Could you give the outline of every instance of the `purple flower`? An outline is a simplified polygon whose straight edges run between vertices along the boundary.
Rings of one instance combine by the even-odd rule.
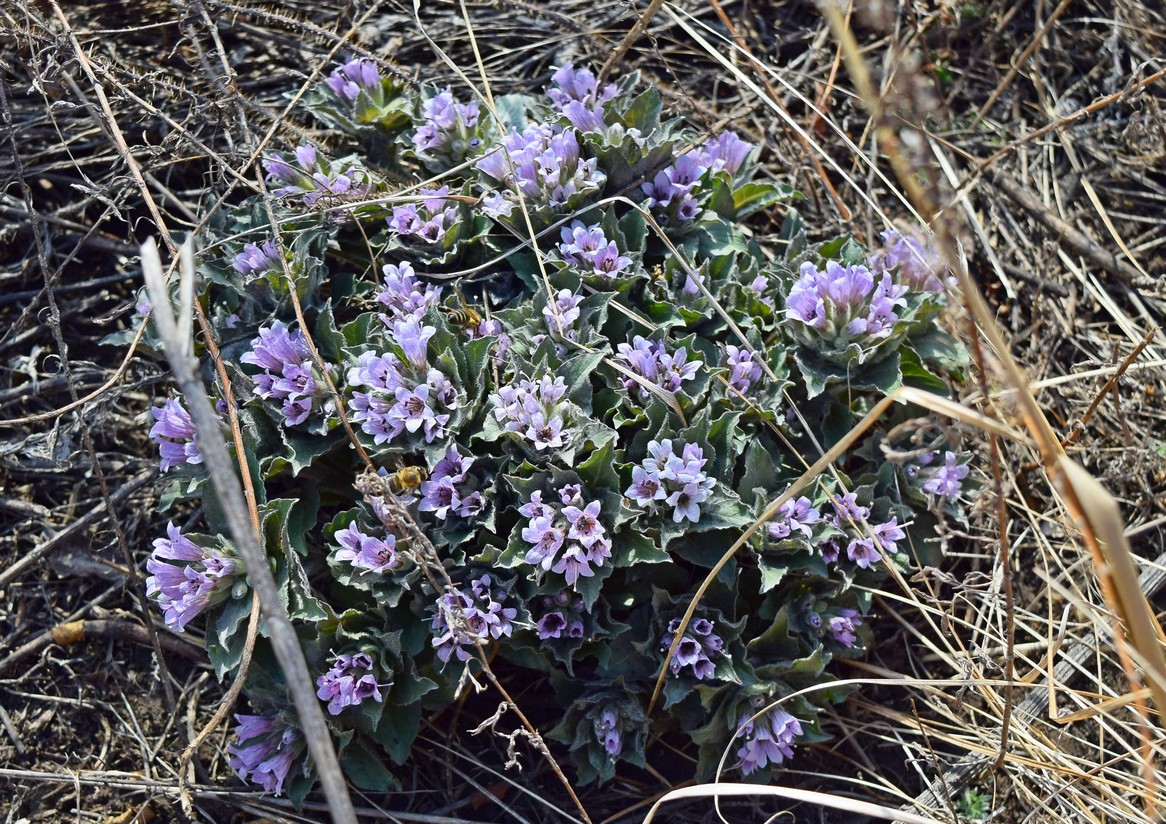
[[[847,557],[859,567],[863,569],[869,568],[881,558],[879,551],[873,540],[864,538],[852,538],[847,547]]]
[[[693,379],[704,362],[697,360],[689,362],[685,346],[670,355],[660,341],[649,341],[637,335],[630,344],[622,343],[617,346],[617,358],[624,361],[631,370],[645,379],[649,384],[653,384],[669,392],[679,391],[683,382]],[[624,377],[621,382],[629,392],[635,389],[642,401],[650,400],[652,393],[638,381],[630,377]]]
[[[559,448],[569,441],[571,434],[567,426],[568,416],[573,408],[571,404],[562,402],[567,388],[565,381],[562,377],[545,376],[537,382],[523,380],[517,385],[503,386],[489,396],[491,411],[496,421],[503,423],[506,431],[512,432],[532,444],[540,453],[550,448]]]
[[[333,664],[331,668],[317,679],[317,694],[320,699],[328,701],[328,710],[331,715],[339,715],[345,707],[358,705],[369,697],[379,703],[384,700],[374,674],[374,662],[369,654],[362,652],[354,654],[341,653],[332,658]]]
[[[695,524],[700,518],[699,504],[708,498],[708,491],[703,487],[695,483],[687,483],[680,489],[675,491],[666,499],[666,503],[674,507],[673,518],[674,522],[679,523],[686,518]]]
[[[161,458],[160,468],[163,472],[185,463],[195,465],[203,463],[203,458],[197,444],[197,431],[189,414],[178,400],[167,399],[161,407],[154,407],[150,410],[156,422],[148,433],[158,446]]]
[[[832,495],[831,500],[835,513],[833,520],[836,525],[841,526],[848,524],[858,527],[862,525],[871,514],[870,509],[857,503],[857,493],[850,492],[841,496]]]
[[[683,668],[688,667],[696,680],[703,680],[715,677],[715,665],[709,656],[722,654],[724,640],[714,632],[715,627],[712,622],[705,619],[696,619],[688,627],[669,663],[669,668],[673,676],[681,676]],[[671,620],[659,647],[666,653],[671,646],[682,621],[678,618]]]
[[[272,192],[277,197],[302,196],[305,206],[313,206],[321,197],[352,194],[365,194],[371,191],[371,187],[365,180],[367,173],[363,170],[353,166],[342,169],[328,161],[321,160],[313,146],[303,144],[294,151],[295,164],[277,154],[267,157],[262,161],[271,181],[286,184]]]
[[[532,520],[545,517],[548,518],[553,517],[555,510],[549,505],[542,502],[542,490],[534,490],[531,494],[530,499],[528,503],[518,508],[519,513]]]
[[[899,317],[895,310],[906,305],[907,286],[895,284],[889,274],[884,273],[876,286],[874,277],[868,268],[861,265],[843,266],[835,261],[827,261],[824,270],[819,270],[811,261],[801,264],[799,279],[795,282],[786,298],[787,316],[799,323],[792,328],[805,343],[821,343],[836,350],[844,350],[852,341],[869,347],[891,336]]]
[[[473,100],[464,104],[457,102],[447,86],[435,96],[422,104],[423,124],[417,128],[411,139],[415,150],[423,156],[439,161],[438,166],[450,167],[458,165],[482,147],[484,132],[479,126],[480,109],[477,102]]]
[[[549,517],[541,517],[531,521],[529,525],[521,530],[521,538],[532,546],[524,558],[524,562],[549,570],[553,566],[557,553],[562,546],[566,537],[562,529],[553,525],[553,519]]]
[[[566,64],[555,72],[552,78],[552,86],[546,91],[555,109],[566,116],[573,125],[582,132],[604,130],[604,104],[618,94],[615,84],[608,84],[600,91],[594,74],[588,69],[584,68],[575,69],[572,64]]]
[[[460,517],[467,518],[477,515],[485,505],[480,493],[472,489],[472,481],[466,473],[475,459],[461,456],[457,444],[452,444],[445,455],[434,468],[429,480],[421,485],[422,500],[419,505],[420,511],[432,511],[439,520],[445,520],[450,512]]]
[[[555,596],[547,595],[541,596],[541,605],[546,611],[536,624],[536,630],[540,640],[561,639],[581,639],[587,634],[584,620],[587,616],[583,600],[567,590],[561,590]]]
[[[809,499],[803,496],[795,500],[786,501],[779,509],[774,520],[767,527],[769,537],[775,540],[787,539],[795,530],[801,532],[808,539],[812,533],[811,527],[820,521],[820,514]]]
[[[443,186],[437,189],[421,189],[418,193],[421,201],[393,207],[390,216],[386,218],[390,232],[428,244],[443,244],[447,234],[458,222],[457,205],[448,199],[449,187]]]
[[[930,244],[920,231],[902,233],[890,228],[881,234],[885,247],[871,255],[871,267],[876,271],[889,271],[898,268],[896,280],[905,285],[912,291],[919,292],[941,293],[946,289],[940,276],[946,269],[942,256]]]
[[[632,468],[632,485],[623,494],[637,505],[652,511],[656,505],[656,501],[664,500],[667,496],[665,489],[657,471],[645,469],[641,464]]]
[[[662,500],[673,508],[672,517],[676,524],[686,519],[694,523],[698,522],[701,514],[699,505],[707,499],[716,482],[702,470],[707,460],[703,455],[703,450],[696,444],[684,444],[680,456],[674,453],[672,440],[652,441],[648,444],[649,457],[645,458],[638,467],[633,467],[633,484],[625,492],[625,497],[650,512],[655,511],[657,501]]]
[[[963,479],[969,474],[969,467],[958,463],[958,456],[950,451],[946,451],[944,465],[934,470],[931,476],[923,485],[923,490],[941,499],[958,499],[962,492]]]
[[[753,721],[748,720],[753,713],[747,710],[740,716],[738,735],[745,736],[744,744],[737,754],[740,759],[740,768],[744,774],[748,775],[770,764],[778,764],[793,757],[793,746],[802,732],[801,724],[794,716],[779,707],[775,707]]]
[[[306,742],[301,732],[284,721],[281,716],[260,716],[235,714],[237,743],[227,746],[231,766],[241,778],[259,784],[267,791],[279,795],[294,763],[306,750]]]
[[[255,394],[262,399],[282,402],[282,411],[285,425],[292,426],[303,423],[318,405],[325,413],[330,412],[332,402],[325,386],[317,381],[311,354],[301,330],[290,332],[282,322],[276,321],[271,327],[261,328],[258,337],[251,341],[252,350],[239,357],[241,362],[259,367],[263,372],[255,377]]]
[[[725,365],[730,371],[729,384],[732,388],[743,394],[748,391],[752,384],[761,379],[763,371],[751,351],[731,345],[726,345],[727,358]]]
[[[857,627],[862,625],[861,615],[858,611],[847,608],[841,608],[837,614],[829,619],[827,626],[833,640],[837,643],[849,648],[854,646],[857,638],[856,633]]]
[[[448,590],[437,599],[435,614],[431,622],[432,644],[440,660],[447,663],[454,654],[461,661],[468,661],[471,656],[469,649],[491,638],[496,639],[511,635],[517,614],[517,608],[504,606],[509,597],[504,588],[495,586],[494,580],[488,573],[471,583],[469,591],[462,589]]]
[[[388,533],[383,540],[371,537],[363,532],[353,523],[335,533],[334,538],[340,546],[334,556],[337,561],[348,562],[355,569],[375,574],[384,574],[397,568],[401,562],[396,547],[396,537]]]
[[[615,707],[609,705],[602,708],[592,722],[597,740],[602,743],[609,758],[613,760],[619,756],[622,751],[623,741],[622,737],[623,719]]]
[[[673,225],[691,222],[701,212],[693,193],[698,187],[700,179],[706,170],[697,157],[690,153],[678,157],[673,165],[657,173],[653,180],[642,184],[641,188],[648,199],[648,205],[653,211],[661,225]]]
[[[733,176],[739,171],[745,160],[753,149],[754,145],[741,140],[735,132],[726,131],[706,141],[695,152],[697,164],[715,172],[724,171]]]
[[[333,71],[325,82],[337,97],[350,102],[356,101],[362,91],[369,92],[381,90],[382,79],[376,62],[368,58],[354,58]]]
[[[553,304],[549,303],[543,307],[542,313],[550,330],[564,336],[567,332],[580,317],[579,305],[583,299],[581,295],[573,294],[570,290],[562,289],[556,295]]]
[[[176,632],[182,632],[187,624],[209,607],[228,598],[235,582],[242,577],[235,558],[217,549],[201,547],[183,535],[173,523],[167,525],[167,538],[156,539],[153,544],[154,548],[147,562],[147,570],[150,574],[146,581],[147,595],[155,599],[162,610],[167,626]]]
[[[398,265],[388,264],[383,266],[384,286],[375,299],[388,308],[388,314],[381,317],[386,326],[392,326],[393,321],[413,318],[419,321],[426,313],[429,307],[439,305],[442,290],[427,284],[423,289],[415,274],[412,266],[407,260]]]
[[[502,205],[497,198],[487,194],[489,212],[501,217],[518,203],[518,192],[529,208],[563,209],[579,205],[588,195],[600,191],[607,178],[597,167],[596,158],[582,160],[577,132],[572,128],[559,130],[550,126],[534,123],[521,132],[512,132],[501,141],[501,149],[485,155],[475,164],[475,168],[503,186],[502,197],[513,205],[509,208]]]
[[[563,509],[563,514],[571,525],[567,538],[577,541],[589,550],[605,531],[604,526],[599,522],[600,505],[599,501],[592,501],[584,509],[574,506],[568,506]]]
[[[247,276],[263,273],[270,269],[275,268],[281,257],[278,247],[273,240],[266,240],[261,246],[249,243],[244,246],[242,251],[236,255],[233,261],[233,268],[241,275]]]
[[[906,533],[897,523],[897,517],[893,516],[888,522],[870,527],[872,536],[885,553],[894,554],[898,552],[896,542],[906,538]]]

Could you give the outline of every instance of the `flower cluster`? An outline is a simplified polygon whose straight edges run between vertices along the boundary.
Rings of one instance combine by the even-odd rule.
[[[240,357],[240,361],[258,367],[264,371],[255,378],[255,393],[260,399],[280,402],[285,426],[293,426],[304,423],[315,410],[321,410],[326,414],[332,412],[334,408],[328,389],[315,370],[311,353],[301,330],[289,331],[281,321],[275,321],[270,327],[260,328],[258,337],[251,342],[251,350]]]
[[[279,716],[244,715],[235,714],[237,725],[235,731],[237,742],[227,747],[231,766],[242,779],[252,781],[262,786],[266,791],[280,794],[294,764],[304,754],[307,745],[302,732],[289,724]]]
[[[495,219],[510,217],[518,202],[519,192],[528,208],[547,206],[553,209],[569,208],[578,204],[582,197],[601,190],[607,176],[597,168],[597,160],[582,158],[577,132],[573,129],[560,130],[541,124],[532,124],[521,132],[513,132],[502,140],[501,150],[487,154],[475,164],[476,168],[505,188],[483,195],[482,210],[488,216]]]
[[[415,274],[413,267],[407,260],[398,265],[386,263],[382,268],[384,277],[383,287],[376,296],[376,301],[386,307],[387,313],[380,316],[386,326],[392,326],[393,322],[410,318],[421,320],[431,306],[439,305],[442,289],[427,284],[422,287]]]
[[[853,647],[857,640],[857,628],[863,624],[861,613],[851,608],[840,608],[826,620],[825,626],[833,641],[848,648]]]
[[[198,465],[204,461],[197,443],[197,431],[189,414],[180,402],[174,399],[167,399],[161,407],[152,407],[151,412],[155,422],[148,434],[158,446],[161,459],[160,468],[163,472],[184,464]]]
[[[378,684],[374,672],[375,666],[371,655],[365,652],[360,652],[355,654],[341,653],[332,658],[332,665],[329,670],[317,678],[317,697],[328,702],[328,710],[331,715],[339,715],[345,707],[358,705],[368,698],[382,703],[383,699],[381,687],[386,685]]]
[[[512,432],[532,444],[539,451],[562,448],[570,440],[570,431],[566,428],[570,405],[564,400],[567,388],[564,378],[545,376],[537,382],[523,379],[516,385],[512,384],[500,387],[489,399],[495,420],[503,424],[506,431]]]
[[[305,144],[295,149],[294,154],[295,164],[277,154],[263,159],[263,165],[272,182],[285,184],[272,193],[278,197],[294,197],[301,196],[305,205],[310,207],[323,197],[340,197],[365,194],[372,190],[366,179],[366,172],[351,165],[343,168],[320,158],[314,146]]]
[[[564,260],[587,274],[592,274],[609,279],[618,277],[622,273],[627,273],[634,264],[630,258],[621,254],[614,240],[607,239],[600,224],[588,226],[581,221],[577,220],[561,229],[560,236],[562,241],[558,247]]]
[[[914,292],[943,293],[945,286],[939,275],[945,270],[942,255],[917,233],[904,233],[890,228],[881,234],[885,247],[871,255],[871,267],[877,272],[898,269],[898,281]]]
[[[835,513],[825,516],[835,527],[848,532],[851,536],[846,547],[847,558],[861,568],[866,569],[880,560],[883,554],[896,554],[898,550],[897,542],[906,538],[906,533],[898,523],[897,515],[883,523],[875,524],[869,523],[871,512],[870,508],[857,503],[857,494],[852,492],[844,495],[833,495],[831,501]],[[832,561],[837,559],[837,542],[830,543],[834,557],[826,560]],[[823,557],[827,555],[827,549],[823,548]]]
[[[325,81],[326,85],[338,98],[351,102],[356,102],[362,93],[372,94],[381,89],[382,78],[376,62],[368,58],[353,58],[333,71]]]
[[[551,86],[546,91],[554,109],[567,118],[570,123],[581,132],[601,132],[605,130],[604,110],[605,104],[616,96],[618,89],[611,83],[599,90],[596,76],[586,67],[576,68],[571,64],[566,64],[554,73]]]
[[[725,172],[731,176],[737,174],[755,146],[742,140],[735,132],[726,131],[704,142],[693,152],[697,164],[714,173]]]
[[[278,264],[281,257],[278,246],[273,240],[268,240],[259,245],[251,243],[245,244],[242,251],[233,258],[233,268],[237,273],[246,277],[260,275],[270,270],[278,270]]]
[[[948,450],[945,454],[944,464],[931,472],[929,478],[921,485],[924,491],[941,499],[957,500],[961,495],[963,482],[969,473],[969,467],[964,464],[960,465],[958,455]]]
[[[461,455],[457,445],[453,443],[435,467],[429,479],[421,485],[422,499],[418,507],[420,511],[432,512],[438,520],[444,521],[451,515],[466,519],[474,518],[484,509],[485,502],[480,491],[473,489],[477,481],[467,473],[475,459]]]
[[[673,508],[672,518],[675,523],[680,523],[686,519],[696,524],[700,519],[700,504],[706,501],[715,485],[715,480],[702,471],[707,461],[700,446],[692,443],[683,444],[681,454],[675,454],[672,439],[652,440],[648,445],[649,456],[632,468],[632,485],[623,493],[630,501],[653,514],[661,504]]]
[[[357,366],[349,370],[347,378],[351,387],[367,387],[369,391],[356,391],[349,403],[352,423],[361,423],[361,429],[372,437],[377,445],[396,440],[403,433],[422,433],[426,444],[445,437],[452,412],[459,407],[458,391],[443,372],[428,365],[427,344],[436,331],[435,327],[426,325],[415,315],[408,315],[391,321],[392,337],[404,355],[404,361],[392,352],[381,354],[367,352],[362,355]]]
[[[522,539],[530,546],[523,560],[533,566],[563,575],[568,586],[575,586],[579,578],[587,578],[595,575],[595,567],[601,567],[611,556],[611,541],[600,518],[601,506],[598,500],[585,502],[580,485],[570,484],[558,490],[559,503],[543,502],[541,490],[532,491],[529,501],[517,510],[529,521],[521,532]]]
[[[803,341],[844,352],[853,342],[867,349],[891,335],[899,318],[895,309],[906,306],[907,286],[895,283],[890,273],[884,271],[877,284],[870,269],[860,264],[845,266],[831,259],[822,270],[809,260],[801,265],[798,278],[786,298],[787,315],[794,323],[794,330]]]
[[[660,224],[665,226],[683,224],[693,221],[702,211],[694,194],[706,169],[692,153],[681,156],[670,166],[657,173],[652,181],[642,184],[641,189],[648,199],[647,203]]]
[[[683,382],[692,379],[703,364],[700,360],[689,361],[686,347],[681,347],[672,354],[668,353],[662,341],[650,341],[636,334],[631,343],[620,343],[617,348],[617,358],[625,362],[635,373],[643,378],[645,382],[626,376],[622,379],[624,387],[628,392],[635,390],[641,400],[646,401],[652,397],[652,392],[645,386],[644,382],[672,393],[679,391]]]
[[[726,348],[726,361],[724,365],[730,372],[728,379],[730,387],[743,394],[749,391],[750,387],[761,379],[763,373],[757,357],[747,349],[728,344]]]
[[[812,533],[812,527],[818,523],[821,519],[819,510],[813,507],[812,502],[806,497],[802,496],[795,500],[786,501],[778,510],[774,518],[767,526],[767,535],[774,540],[783,540],[788,538],[795,532],[800,532],[804,538],[809,539]]]
[[[402,562],[396,547],[396,537],[390,533],[382,539],[371,536],[364,532],[354,523],[343,529],[337,530],[333,536],[340,548],[333,553],[336,561],[350,564],[354,569],[373,574],[382,575],[398,568]]]
[[[581,295],[575,294],[566,289],[561,289],[543,308],[542,313],[548,328],[554,333],[572,339],[576,336],[572,327],[580,316],[579,304],[584,300]]]
[[[422,189],[418,191],[419,201],[393,207],[390,216],[386,219],[391,232],[422,243],[438,245],[443,244],[448,234],[457,223],[457,208],[455,203],[449,199],[450,191],[448,185],[433,189]]]
[[[715,626],[710,620],[703,618],[696,618],[687,627],[669,663],[670,673],[679,678],[685,668],[689,668],[692,676],[699,680],[711,679],[715,677],[716,665],[710,656],[720,657],[723,653],[724,641],[715,631]],[[660,647],[666,653],[670,648],[680,627],[681,619],[677,618],[670,621]]]
[[[566,590],[561,590],[556,595],[541,595],[541,604],[544,611],[536,623],[536,631],[540,640],[565,639],[582,639],[586,633],[585,619],[587,614],[583,599]]]
[[[182,632],[188,623],[210,607],[229,597],[236,581],[241,580],[242,571],[234,556],[218,549],[202,547],[183,535],[173,523],[167,525],[167,538],[156,539],[153,544],[154,548],[147,562],[147,570],[150,574],[146,581],[146,594],[155,599],[162,610],[167,626],[176,632]]]
[[[457,102],[450,89],[446,88],[422,104],[423,123],[414,132],[411,139],[415,152],[435,162],[435,168],[447,168],[460,164],[467,158],[477,153],[483,144],[483,135],[479,122],[480,110],[477,102],[473,100],[464,104]]]
[[[778,764],[793,757],[793,746],[803,731],[801,724],[797,718],[779,706],[768,710],[758,718],[750,720],[754,713],[747,708],[740,716],[737,735],[744,738],[743,746],[738,750],[739,766],[743,774],[748,775],[771,764]]]
[[[511,636],[518,612],[514,606],[504,606],[508,600],[506,589],[497,585],[490,574],[485,574],[471,582],[469,590],[452,588],[438,598],[434,615],[431,622],[432,644],[439,659],[445,664],[454,655],[462,662],[470,660],[472,648],[489,639],[498,639]]]

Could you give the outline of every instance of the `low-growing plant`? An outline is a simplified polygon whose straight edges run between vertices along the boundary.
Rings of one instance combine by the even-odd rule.
[[[699,749],[698,779],[710,777],[723,750],[744,777],[763,780],[803,743],[823,740],[820,709],[846,692],[827,688],[760,710],[806,686],[829,683],[832,660],[861,655],[870,640],[870,593],[891,567],[934,561],[937,518],[960,518],[969,468],[948,431],[902,406],[803,494],[791,499],[719,573],[686,624],[681,618],[713,565],[773,500],[887,391],[903,383],[943,392],[961,353],[935,322],[946,301],[943,268],[919,237],[889,230],[873,250],[848,237],[811,244],[788,186],[758,178],[757,148],[730,131],[702,139],[681,121],[664,119],[660,96],[636,77],[601,87],[589,70],[568,65],[556,71],[545,95],[499,95],[488,110],[445,89],[415,89],[358,58],[340,67],[305,98],[310,111],[348,142],[342,159],[308,143],[263,161],[274,191],[245,201],[202,238],[202,300],[232,382],[215,386],[221,411],[237,404],[245,454],[236,456],[254,479],[263,537],[352,782],[373,790],[395,785],[390,765],[405,763],[424,714],[451,705],[483,666],[522,668],[543,682],[562,710],[550,737],[566,745],[581,783],[611,779],[620,760],[642,766],[649,734],[689,734]],[[239,668],[250,604],[243,566],[227,539],[215,495],[204,474],[194,427],[178,398],[156,407],[153,430],[169,480],[164,505],[201,500],[204,529],[187,535],[172,524],[148,561],[148,587],[174,631],[203,616],[208,653],[220,678]],[[240,714],[230,762],[242,777],[301,800],[313,782],[302,735],[261,636],[246,692],[255,714]],[[649,708],[654,680],[667,667],[661,707]]]

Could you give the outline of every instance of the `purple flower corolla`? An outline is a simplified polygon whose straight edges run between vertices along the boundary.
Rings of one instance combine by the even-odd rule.
[[[604,119],[604,104],[617,95],[617,87],[613,84],[607,84],[600,91],[595,75],[587,68],[576,69],[572,64],[566,64],[555,72],[552,78],[552,86],[546,90],[554,108],[567,117],[570,123],[581,132],[604,131],[606,127]]]
[[[399,320],[393,321],[391,325],[393,337],[404,353],[406,360],[417,372],[422,373],[426,372],[428,368],[427,350],[429,341],[436,333],[436,327],[421,324],[421,320],[414,314]]]
[[[958,499],[961,494],[963,481],[969,473],[969,467],[958,463],[958,456],[950,451],[946,451],[944,465],[936,469],[931,476],[922,486],[924,491],[941,499]]]
[[[684,346],[669,355],[662,341],[649,341],[637,334],[631,344],[624,343],[618,344],[616,357],[625,362],[631,370],[650,383],[668,392],[678,392],[683,382],[693,378],[704,362],[697,360],[688,361],[688,354]],[[630,377],[622,377],[623,387],[630,392],[636,390],[641,401],[648,401],[652,395],[651,391],[640,382]]]
[[[609,706],[602,709],[598,716],[593,721],[593,726],[597,739],[604,745],[604,749],[610,759],[616,759],[622,751],[623,743],[620,716],[614,708]]]
[[[444,165],[457,165],[479,150],[483,143],[483,134],[479,127],[480,109],[476,100],[464,104],[458,102],[447,86],[435,96],[422,104],[423,124],[416,129],[411,139],[414,149],[420,154],[440,159]]]
[[[834,641],[848,648],[853,647],[857,639],[856,633],[857,627],[862,625],[861,615],[858,611],[848,608],[840,608],[836,615],[830,618],[827,623],[827,629]]]
[[[400,566],[401,560],[396,548],[396,537],[388,533],[383,540],[365,534],[354,523],[336,532],[334,537],[340,547],[335,553],[334,558],[338,561],[349,563],[355,569],[380,575],[393,571]]]
[[[762,376],[762,370],[754,355],[751,351],[731,345],[726,345],[727,356],[725,366],[731,371],[728,380],[731,387],[743,394],[749,390],[752,384],[760,380]]]
[[[585,195],[601,190],[607,176],[598,169],[596,158],[582,160],[577,132],[573,128],[560,130],[538,123],[527,126],[523,132],[512,132],[502,140],[502,149],[483,156],[474,167],[502,185],[502,202],[488,194],[484,196],[484,212],[495,218],[507,215],[518,202],[518,192],[529,208],[548,207],[558,209],[576,205]]]
[[[740,768],[743,774],[748,775],[771,764],[778,764],[793,757],[793,746],[802,732],[801,724],[796,717],[779,707],[774,707],[755,720],[749,721],[752,713],[746,710],[739,719],[738,735],[744,736],[744,744],[737,754],[740,759]]]
[[[355,391],[349,403],[352,422],[361,424],[361,430],[372,436],[376,444],[394,441],[403,433],[415,434],[421,431],[427,444],[445,436],[452,411],[460,405],[457,391],[450,380],[438,369],[427,366],[427,343],[435,332],[434,327],[422,326],[417,317],[410,315],[392,323],[393,336],[407,358],[404,362],[392,353],[378,354],[367,352],[362,355],[357,365],[348,371],[348,384],[353,387],[365,387],[369,391]]]
[[[549,303],[543,307],[542,313],[549,329],[561,335],[566,335],[573,325],[580,317],[579,305],[583,299],[581,295],[573,294],[569,289],[562,289],[554,297],[553,306]]]
[[[259,274],[275,268],[280,259],[279,248],[273,240],[268,240],[259,245],[251,243],[245,245],[242,251],[235,256],[233,262],[233,267],[238,274],[245,276]]]
[[[448,198],[450,192],[448,185],[436,189],[421,189],[418,193],[420,201],[393,207],[386,221],[391,232],[427,244],[441,244],[445,241],[447,233],[458,223],[457,205]]]
[[[851,492],[842,495],[831,495],[831,503],[835,511],[831,521],[837,526],[850,525],[859,529],[871,513],[870,508],[857,504],[857,493]]]
[[[432,645],[443,664],[455,655],[461,661],[468,661],[471,656],[471,649],[491,638],[496,639],[511,635],[517,614],[517,608],[504,606],[508,598],[505,589],[495,586],[494,580],[488,573],[471,582],[470,589],[452,589],[442,594],[437,600],[435,613],[431,623]]]
[[[540,640],[563,639],[580,639],[586,635],[585,619],[587,615],[583,600],[567,590],[562,590],[555,595],[545,595],[541,597],[541,605],[546,612],[536,623],[536,631]]]
[[[806,343],[820,342],[836,349],[844,349],[854,341],[871,345],[891,335],[899,318],[896,309],[906,305],[907,286],[895,284],[889,273],[883,273],[877,284],[871,271],[863,265],[843,266],[835,261],[827,261],[824,270],[820,270],[810,261],[801,264],[799,279],[795,282],[786,298],[787,316],[800,323],[794,330]]]
[[[370,186],[362,180],[366,173],[353,165],[342,169],[330,162],[321,160],[315,148],[309,145],[303,145],[294,150],[295,163],[277,154],[263,159],[263,165],[271,181],[286,184],[272,192],[277,197],[303,196],[304,205],[311,206],[322,197],[366,193],[371,191]]]
[[[725,131],[704,143],[694,151],[696,163],[714,173],[724,171],[734,176],[740,169],[750,152],[754,149],[754,145],[741,140],[735,132]]]
[[[574,586],[580,578],[594,577],[595,569],[604,565],[611,557],[611,541],[605,537],[606,528],[600,520],[601,506],[598,501],[585,502],[578,485],[568,485],[559,491],[561,504],[555,505],[543,502],[541,489],[533,492],[530,501],[518,510],[530,520],[520,533],[521,538],[530,546],[524,557],[524,562],[544,570],[561,574],[569,586]]]
[[[700,504],[706,501],[716,482],[702,470],[708,459],[703,457],[703,451],[697,444],[684,444],[680,456],[674,453],[672,440],[666,439],[661,441],[651,441],[648,446],[649,456],[633,469],[633,484],[623,493],[627,499],[650,512],[655,512],[660,501],[673,508],[672,515],[674,523],[680,523],[686,519],[694,523],[700,522]]]
[[[819,510],[814,508],[809,498],[803,496],[795,500],[788,500],[779,508],[775,518],[767,527],[767,533],[771,539],[780,540],[787,538],[795,531],[801,532],[806,539],[812,535],[812,526],[818,523],[821,519]]]
[[[587,273],[609,279],[617,277],[631,268],[633,263],[629,257],[621,255],[615,241],[607,239],[600,224],[587,226],[581,221],[576,220],[561,229],[560,236],[562,241],[558,247],[565,261]]]
[[[235,714],[237,725],[235,730],[237,742],[228,746],[230,765],[241,778],[259,784],[267,791],[279,795],[295,761],[303,754],[306,748],[306,742],[301,732],[288,724],[279,716],[261,716]]]
[[[472,488],[473,482],[467,472],[476,459],[460,455],[458,444],[452,444],[435,467],[429,479],[421,485],[422,500],[419,505],[419,511],[432,511],[439,520],[446,520],[450,513],[463,518],[472,518],[481,512],[485,505],[481,493]]]
[[[383,266],[383,287],[375,299],[387,308],[389,314],[380,316],[387,327],[391,326],[393,321],[411,318],[421,319],[425,314],[429,307],[439,305],[442,290],[427,284],[423,286],[418,280],[411,264],[406,261],[398,265],[388,264]]]
[[[693,192],[698,188],[700,180],[706,169],[697,157],[690,153],[679,156],[672,165],[657,173],[653,180],[642,184],[641,188],[648,199],[648,205],[662,225],[673,225],[691,222],[701,211]]]
[[[201,547],[182,534],[172,522],[167,525],[167,537],[156,539],[153,544],[154,548],[146,564],[149,575],[146,581],[146,594],[154,599],[162,610],[167,626],[175,632],[182,632],[187,624],[209,607],[226,599],[241,572],[235,559],[219,550]]]
[[[896,280],[916,292],[942,293],[946,288],[939,275],[946,269],[942,256],[919,232],[902,233],[890,228],[881,234],[885,247],[871,255],[871,268],[876,271],[889,271],[898,268]]]
[[[161,407],[154,407],[150,410],[155,422],[148,434],[158,446],[161,459],[160,468],[163,473],[183,464],[198,465],[204,460],[197,443],[197,431],[189,414],[179,401],[174,399],[167,399]]]
[[[382,79],[378,66],[374,60],[367,58],[354,58],[334,70],[324,82],[336,96],[350,102],[356,101],[362,91],[369,93],[381,89]]]
[[[571,433],[567,426],[570,404],[563,401],[567,387],[564,378],[545,376],[537,382],[521,380],[519,384],[503,386],[489,396],[492,414],[497,421],[504,424],[504,428],[532,444],[538,452],[564,446],[570,441]]]
[[[687,628],[669,664],[671,675],[679,677],[685,667],[689,668],[693,676],[698,680],[715,678],[715,665],[709,655],[720,655],[724,646],[723,638],[714,632],[715,627],[712,622],[706,619],[695,619]],[[681,619],[671,619],[659,648],[666,653],[670,648],[680,627]]]
[[[318,408],[328,414],[332,403],[326,386],[318,378],[305,337],[300,330],[289,331],[282,322],[276,321],[270,327],[260,328],[258,337],[251,341],[251,350],[240,357],[241,362],[258,367],[264,371],[255,377],[255,393],[260,399],[280,402],[285,425],[290,426],[301,424]]]
[[[331,715],[339,715],[347,706],[355,706],[370,698],[379,703],[384,700],[375,676],[373,658],[367,653],[360,652],[355,654],[341,653],[331,659],[333,663],[329,670],[317,678],[317,696],[322,700],[328,701],[328,710]]]

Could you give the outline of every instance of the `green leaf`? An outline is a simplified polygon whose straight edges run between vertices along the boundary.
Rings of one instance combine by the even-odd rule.
[[[615,469],[615,452],[613,440],[609,439],[591,453],[587,459],[577,465],[576,469],[580,477],[590,489],[595,490],[605,489],[619,492],[621,485],[620,479]]]
[[[340,761],[344,774],[356,786],[363,790],[371,792],[385,792],[399,788],[400,784],[384,766],[379,758],[359,743],[355,743],[344,749],[340,756]]]

